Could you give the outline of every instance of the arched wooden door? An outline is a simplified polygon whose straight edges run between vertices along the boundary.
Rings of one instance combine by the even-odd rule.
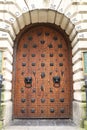
[[[71,67],[69,47],[63,37],[59,32],[54,29],[50,27],[44,26],[40,25],[42,26],[37,26],[30,29],[27,32],[23,34],[17,46],[16,55],[15,75],[14,92],[14,117],[17,118],[70,118],[71,114],[71,73],[70,71]]]

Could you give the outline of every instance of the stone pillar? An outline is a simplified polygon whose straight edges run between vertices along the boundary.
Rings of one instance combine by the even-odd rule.
[[[0,32],[0,40],[1,38],[0,44],[0,48],[3,54],[2,60],[3,58],[2,65],[2,70],[3,78],[4,78],[2,91],[1,96],[2,103],[1,106],[1,110],[2,108],[0,115],[1,119],[0,123],[0,127],[2,127],[2,125],[5,125],[12,120],[12,92],[11,94],[12,90],[12,67],[13,69],[12,65],[13,61],[13,55],[12,57],[13,53],[13,43],[10,37],[9,38],[9,34],[5,32]]]

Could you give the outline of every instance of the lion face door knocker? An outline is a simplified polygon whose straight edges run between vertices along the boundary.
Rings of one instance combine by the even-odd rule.
[[[26,89],[27,88],[31,88],[32,86],[32,77],[25,77],[24,79]]]
[[[58,76],[54,76],[53,79],[53,86],[56,87],[60,87],[60,77]]]

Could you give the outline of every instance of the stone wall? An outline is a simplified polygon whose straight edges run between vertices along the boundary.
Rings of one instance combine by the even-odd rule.
[[[84,117],[82,117],[84,109],[83,108],[85,107],[81,107],[81,106],[83,99],[85,103],[85,99],[82,98],[86,95],[85,94],[84,90],[82,90],[84,83],[84,79],[82,61],[82,53],[83,51],[87,51],[87,0],[59,0],[31,0],[21,0],[21,2],[18,0],[0,0],[0,47],[4,52],[3,72],[4,78],[5,79],[3,83],[5,88],[4,95],[4,104],[5,106],[4,125],[8,124],[12,118],[12,98],[13,96],[11,90],[12,92],[12,81],[13,61],[13,54],[14,40],[16,39],[16,35],[20,34],[20,30],[27,26],[31,24],[38,23],[50,23],[55,24],[61,27],[61,29],[65,31],[65,32],[68,36],[71,42],[72,50],[72,60],[73,80],[73,119],[76,124],[80,124]],[[78,117],[77,115],[76,113],[78,113]]]

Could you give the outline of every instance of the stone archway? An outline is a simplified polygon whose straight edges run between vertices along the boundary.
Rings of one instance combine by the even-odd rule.
[[[1,43],[0,45],[1,49],[6,50],[5,53],[5,62],[10,66],[9,69],[6,65],[4,68],[4,73],[5,80],[4,84],[6,89],[5,96],[6,103],[6,111],[5,124],[10,120],[12,119],[12,114],[9,115],[7,120],[6,121],[8,113],[11,113],[12,108],[11,95],[12,85],[11,80],[12,82],[12,77],[13,51],[14,41],[16,37],[17,34],[19,34],[20,30],[24,28],[27,25],[31,25],[34,23],[51,23],[55,24],[59,26],[64,30],[66,34],[68,34],[69,39],[73,42],[71,43],[72,49],[72,58],[73,68],[72,66],[73,72],[73,88],[74,92],[73,109],[73,120],[78,124],[82,118],[82,108],[79,106],[81,105],[83,100],[82,97],[82,93],[85,94],[83,93],[85,92],[81,92],[82,85],[84,84],[83,72],[82,67],[81,61],[82,63],[82,59],[81,55],[82,51],[87,49],[86,44],[86,32],[84,28],[85,27],[86,29],[85,22],[85,20],[83,25],[82,21],[82,17],[78,17],[78,16],[82,16],[82,12],[81,14],[77,12],[77,4],[74,9],[75,2],[66,3],[66,6],[64,0],[61,1],[60,5],[58,1],[58,8],[56,8],[55,4],[56,0],[53,4],[49,2],[48,1],[48,6],[45,6],[43,3],[43,7],[41,4],[41,8],[39,7],[37,7],[37,3],[34,7],[32,4],[29,6],[27,1],[24,2],[23,6],[27,6],[29,8],[24,7],[22,8],[23,10],[21,12],[18,4],[18,0],[17,3],[16,3],[12,1],[4,3],[4,2],[0,3],[6,7],[2,9],[5,10],[1,12],[2,19],[0,22],[1,27],[0,25],[1,30],[0,35],[1,33]],[[11,10],[14,5],[15,7],[16,13]],[[61,9],[61,5],[65,7]],[[80,2],[76,2],[78,3],[79,6],[80,4]],[[9,8],[10,10],[8,10],[8,6]],[[32,6],[33,8],[30,7]],[[83,18],[84,19],[87,17]],[[50,3],[50,7],[49,5]],[[73,8],[73,12],[72,10]],[[79,109],[79,113],[78,111]]]

